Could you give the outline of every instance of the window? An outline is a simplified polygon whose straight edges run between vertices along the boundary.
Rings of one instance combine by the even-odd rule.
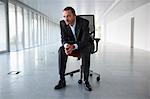
[[[34,47],[33,43],[34,41],[34,33],[33,29],[34,25],[33,27],[34,23],[33,25],[34,22],[34,19],[33,12],[29,12],[29,29],[30,43],[30,47]]]
[[[44,43],[43,39],[44,33],[44,19],[45,18],[41,17],[41,42],[42,46]]]
[[[17,43],[18,47],[17,50],[19,50],[23,49],[23,38],[24,40],[23,35],[23,21],[22,8],[21,7],[17,7]]]
[[[51,23],[46,16],[43,15],[34,10],[27,7],[25,6],[27,5],[19,5],[19,1],[18,3],[14,3],[12,2],[10,3],[9,4],[9,38],[8,38],[10,42],[9,41],[10,47],[10,51],[15,51],[22,50],[28,48],[37,47],[35,46],[41,45],[48,44],[48,42],[50,38],[49,29],[50,31],[50,23]],[[5,17],[6,19],[5,12],[5,8],[4,4],[2,9],[0,4],[0,14],[1,12],[0,19],[0,30],[4,31],[2,33],[1,31],[0,37],[2,37],[0,40],[0,52],[1,50],[2,45],[4,49],[2,50],[7,50],[7,35]],[[5,34],[2,34],[3,33]]]
[[[37,36],[38,31],[37,28],[38,30],[37,25],[38,27],[37,22],[37,17],[38,19],[37,14],[34,14],[34,44],[36,47],[38,43],[37,41],[38,39],[37,38],[38,34]]]
[[[14,4],[9,3],[9,35],[10,47],[10,51],[16,51],[17,47],[16,49],[17,45],[16,44],[17,40],[16,33],[16,14],[15,5],[12,5]]]
[[[7,49],[7,41],[6,36],[7,38],[6,25],[6,19],[5,6],[3,3],[2,4],[0,0],[1,5],[0,3],[0,32],[1,30],[0,35],[0,53],[2,51],[6,51]]]
[[[28,12],[25,8],[24,11],[24,36],[25,48],[29,48],[29,18],[28,20],[29,14]]]
[[[42,17],[38,15],[38,45],[42,44],[41,43],[40,40],[41,42],[41,22],[40,17]]]

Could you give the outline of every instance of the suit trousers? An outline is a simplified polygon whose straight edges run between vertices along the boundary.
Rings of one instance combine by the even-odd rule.
[[[82,50],[79,50],[82,61],[82,68],[84,75],[84,81],[88,81],[89,74],[90,62],[90,46],[86,46],[85,48],[82,48]],[[61,80],[65,80],[64,74],[65,74],[67,59],[68,59],[68,55],[66,55],[64,48],[64,46],[61,46],[58,51],[58,57],[59,65],[58,63],[59,67],[59,71],[60,77]]]

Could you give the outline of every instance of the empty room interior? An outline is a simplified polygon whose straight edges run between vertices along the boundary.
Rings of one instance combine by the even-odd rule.
[[[150,0],[0,0],[0,99],[150,99]],[[80,78],[86,72],[81,70],[83,60],[76,57],[68,56],[66,64],[65,78],[66,84],[65,88],[57,90],[53,87],[59,82],[59,66],[60,64],[59,49],[62,44],[62,28],[60,28],[60,22],[62,19],[65,23],[64,10],[65,7],[73,7],[76,13],[76,27],[78,22],[77,17],[79,17],[84,20],[81,24],[88,20],[89,24],[88,28],[82,28],[85,26],[81,25],[81,29],[89,30],[89,35],[92,39],[93,48],[90,54],[89,82],[92,88],[92,92],[85,89],[84,82],[79,82]],[[82,31],[78,31],[81,32],[78,36],[82,36]],[[79,70],[74,73],[70,71]],[[77,44],[77,48],[81,46]],[[80,42],[82,42],[82,38]]]

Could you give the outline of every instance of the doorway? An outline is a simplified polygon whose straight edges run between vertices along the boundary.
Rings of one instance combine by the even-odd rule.
[[[134,48],[134,28],[135,18],[133,17],[131,17],[131,48]]]

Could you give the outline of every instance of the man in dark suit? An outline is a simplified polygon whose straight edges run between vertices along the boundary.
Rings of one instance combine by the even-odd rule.
[[[59,50],[58,52],[59,56],[59,70],[60,78],[59,82],[55,87],[55,89],[60,89],[65,87],[66,85],[65,77],[64,77],[66,66],[67,59],[69,55],[75,53],[76,51],[80,52],[80,55],[82,59],[82,66],[84,74],[84,80],[85,88],[90,91],[92,90],[91,85],[89,83],[88,79],[89,75],[90,61],[90,43],[89,26],[89,21],[78,16],[76,16],[75,10],[71,7],[67,7],[63,10],[63,14],[64,20],[62,20],[60,21],[61,37],[62,45]]]

